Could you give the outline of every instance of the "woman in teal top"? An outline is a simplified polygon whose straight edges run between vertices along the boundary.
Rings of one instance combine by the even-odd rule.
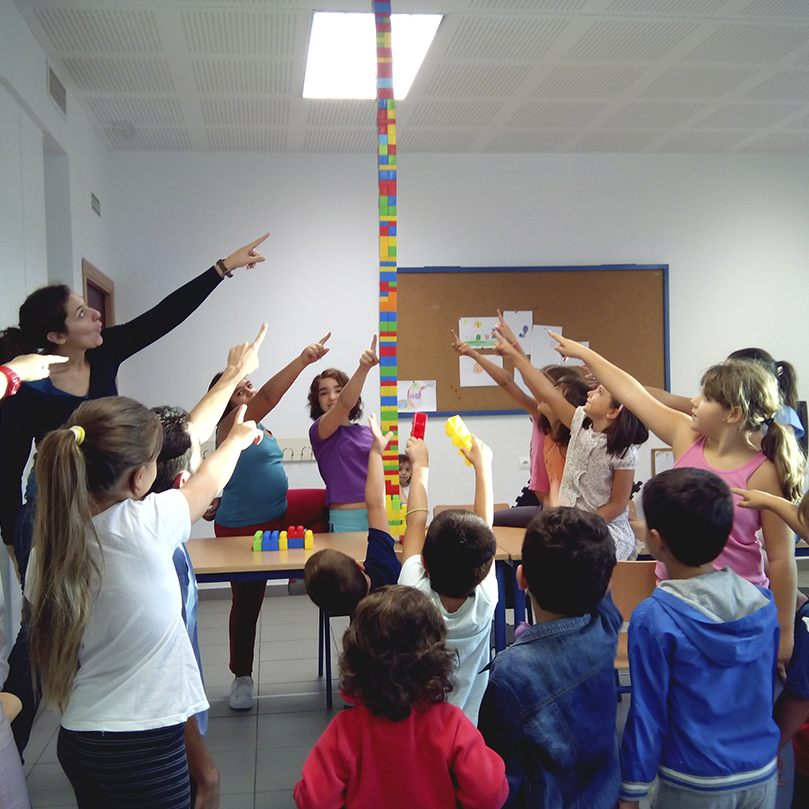
[[[237,408],[246,404],[245,419],[256,421],[264,432],[263,440],[244,451],[229,482],[226,486],[216,513],[215,536],[253,535],[258,530],[284,530],[289,526],[283,523],[287,505],[288,480],[282,464],[282,452],[272,434],[260,423],[275,407],[292,384],[307,366],[323,357],[330,350],[324,346],[331,333],[320,340],[307,346],[299,356],[258,389],[245,377],[235,390],[217,430],[217,445],[225,440],[233,425]],[[266,587],[266,580],[231,582],[232,604],[229,623],[230,645],[230,668],[234,675],[229,704],[232,709],[247,710],[252,706],[253,679],[252,673],[256,626]],[[215,384],[220,375],[216,375],[210,386]]]

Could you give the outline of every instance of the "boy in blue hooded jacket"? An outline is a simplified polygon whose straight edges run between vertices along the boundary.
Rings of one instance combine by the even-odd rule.
[[[647,794],[656,775],[659,779],[655,809],[719,806],[768,809],[775,806],[779,730],[771,715],[779,636],[776,606],[771,592],[748,582],[726,568],[715,572],[711,564],[725,545],[732,524],[734,504],[728,486],[718,477],[705,469],[678,468],[658,474],[644,489],[643,504],[647,526],[646,549],[669,568],[670,579],[662,582],[653,595],[634,609],[629,629],[628,648],[633,693],[621,750],[621,809],[634,809]]]

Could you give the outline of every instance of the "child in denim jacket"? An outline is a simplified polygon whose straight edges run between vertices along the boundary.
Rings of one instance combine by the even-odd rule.
[[[504,807],[559,809],[576,806],[592,809],[614,809],[619,797],[620,777],[616,731],[616,694],[613,665],[622,618],[606,592],[616,562],[614,541],[602,517],[575,508],[561,507],[543,511],[527,527],[517,579],[521,589],[529,589],[536,622],[509,648],[496,656],[491,666],[489,684],[481,706],[479,726],[487,745],[499,753],[505,761],[510,795]]]

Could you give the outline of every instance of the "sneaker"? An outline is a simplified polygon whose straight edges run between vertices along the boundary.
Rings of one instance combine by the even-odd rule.
[[[253,706],[253,680],[251,676],[241,676],[235,678],[232,684],[229,700],[229,708],[236,710],[250,710]]]

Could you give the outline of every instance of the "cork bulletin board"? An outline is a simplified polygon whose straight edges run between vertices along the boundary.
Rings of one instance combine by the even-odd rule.
[[[446,267],[398,268],[398,379],[436,380],[437,414],[488,415],[522,412],[500,387],[460,387],[458,358],[451,346],[451,329],[457,329],[460,317],[496,316],[496,310],[534,310],[533,323],[562,325],[564,335],[576,340],[590,340],[590,346],[646,384],[668,389],[669,373],[668,307],[668,265],[599,265],[551,267]],[[506,360],[505,369],[513,373],[513,366]]]

